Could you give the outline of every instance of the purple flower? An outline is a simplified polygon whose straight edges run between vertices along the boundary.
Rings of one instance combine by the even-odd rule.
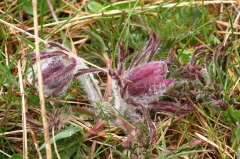
[[[41,64],[43,81],[44,85],[44,92],[46,96],[55,96],[60,95],[66,91],[74,77],[74,74],[76,74],[77,68],[77,61],[73,57],[69,57],[68,55],[64,53],[64,51],[70,53],[70,51],[64,47],[57,43],[53,42],[51,42],[47,43],[51,46],[55,46],[59,49],[47,49],[40,52]],[[33,72],[35,73],[29,73],[28,76],[28,80],[30,83],[34,83],[37,78],[36,74],[37,76],[36,59],[35,52],[33,52],[28,55],[30,58],[33,64]],[[35,74],[35,79],[34,77]]]
[[[126,88],[126,93],[124,93],[125,97],[123,98],[129,98],[133,99],[138,102],[144,104],[148,104],[158,99],[158,97],[162,95],[166,90],[168,88],[172,86],[175,80],[171,79],[167,79],[165,78],[167,71],[167,66],[166,62],[160,61],[156,61],[158,62],[151,62],[133,69],[129,70],[124,77],[124,78],[128,80],[123,82]]]
[[[67,89],[71,83],[74,77],[81,83],[89,100],[89,102],[93,104],[97,101],[97,102],[102,101],[102,98],[99,86],[98,87],[98,82],[91,73],[94,72],[99,72],[100,70],[96,68],[90,68],[85,64],[83,59],[75,55],[70,51],[66,48],[58,43],[54,42],[48,42],[49,48],[40,52],[41,64],[42,72],[44,87],[44,92],[46,96],[58,96],[66,92]],[[37,80],[37,76],[36,57],[34,52],[33,52],[26,56],[28,56],[33,64],[33,70],[29,67],[28,81],[33,84]]]
[[[167,67],[167,66],[166,62],[162,61],[158,61],[156,62],[150,62],[132,69],[128,70],[125,75],[123,75],[124,79],[127,79],[123,82],[123,86],[121,90],[120,88],[122,98],[124,99],[126,103],[130,104],[137,107],[143,114],[143,115],[147,121],[149,129],[150,129],[150,139],[152,140],[154,137],[156,133],[155,126],[151,119],[148,108],[150,110],[153,104],[167,89],[173,85],[174,81],[173,79],[166,79]]]
[[[118,84],[121,97],[126,103],[133,106],[137,109],[141,111],[147,123],[150,130],[150,141],[154,138],[156,134],[155,126],[151,119],[149,111],[151,109],[159,110],[167,112],[182,114],[187,113],[192,111],[192,109],[186,105],[182,105],[179,103],[158,101],[158,98],[164,94],[168,89],[172,87],[174,83],[174,79],[170,78],[166,80],[167,68],[167,63],[163,61],[157,61],[153,62],[152,59],[154,55],[160,44],[160,40],[158,38],[155,33],[153,33],[145,48],[143,52],[137,53],[131,62],[129,69],[125,71],[125,62],[129,54],[124,52],[124,42],[120,46],[120,50],[118,62],[118,67],[117,71],[113,74]],[[130,141],[124,141],[124,143],[133,143],[133,139],[126,138]],[[129,135],[132,136],[132,133]]]

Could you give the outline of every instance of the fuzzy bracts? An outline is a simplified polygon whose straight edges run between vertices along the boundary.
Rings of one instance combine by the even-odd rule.
[[[64,94],[71,83],[74,77],[75,77],[79,80],[88,96],[89,101],[94,104],[94,102],[101,102],[102,98],[98,85],[98,81],[94,78],[92,74],[85,74],[93,71],[89,68],[88,68],[82,60],[82,59],[76,56],[72,56],[73,53],[58,43],[53,42],[49,42],[50,48],[47,49],[40,52],[41,64],[45,96],[49,97],[50,96],[58,96]],[[34,77],[37,73],[35,52],[33,52],[28,55],[33,64],[33,72],[30,67],[30,72],[28,75],[28,81],[33,84],[37,78],[36,76]]]
[[[122,106],[118,106],[119,111],[125,114],[127,118],[132,119],[137,119],[131,116],[133,115],[136,116],[136,114],[131,111],[133,113],[126,113],[130,110],[129,107],[135,107],[135,109],[141,112],[148,125],[150,132],[150,141],[155,137],[156,133],[155,125],[151,119],[149,111],[152,109],[174,113],[183,114],[193,110],[178,103],[170,102],[166,102],[158,101],[158,98],[163,95],[166,91],[172,87],[174,83],[174,79],[170,78],[166,80],[166,75],[168,71],[167,67],[167,63],[164,61],[153,61],[152,59],[158,48],[160,44],[160,41],[154,32],[148,42],[143,52],[137,53],[130,63],[130,67],[127,69],[125,69],[125,64],[127,57],[130,55],[124,51],[124,43],[120,44],[120,49],[118,63],[118,68],[112,75],[118,85],[119,89],[119,93],[123,102],[118,103]],[[134,138],[129,138],[123,143],[128,143],[127,145],[134,142]],[[121,111],[125,109],[125,112]],[[123,104],[124,102],[128,105]],[[136,121],[131,122],[137,122]]]
[[[46,96],[57,96],[62,94],[66,91],[70,84],[73,79],[75,72],[76,74],[77,68],[77,63],[76,59],[69,57],[61,51],[59,50],[52,49],[48,49],[40,52],[41,64],[43,80],[44,88],[44,92]],[[34,77],[37,73],[37,69],[35,64],[36,60],[35,52],[33,52],[28,55],[33,63],[33,68],[34,74],[29,72],[28,77],[28,81],[33,84]],[[63,49],[67,52],[69,50]],[[37,76],[36,75],[35,80],[37,80]]]

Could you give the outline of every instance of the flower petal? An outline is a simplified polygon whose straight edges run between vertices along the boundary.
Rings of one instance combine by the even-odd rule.
[[[133,82],[134,82],[147,77],[154,74],[154,75],[156,74],[164,76],[167,72],[167,66],[166,62],[162,61],[158,61],[156,62],[148,63],[139,67],[129,70],[129,74],[128,72],[125,78]]]
[[[128,85],[127,91],[129,96],[135,97],[139,100],[143,99],[147,101],[145,102],[151,102],[160,96],[165,92],[167,88],[171,87],[174,82],[174,80],[172,79],[165,79],[161,76],[163,75],[152,75],[154,76],[149,76],[134,83]]]
[[[73,76],[69,76],[67,77],[63,80],[60,82],[59,81],[59,86],[54,88],[52,94],[53,96],[57,96],[65,92],[66,92],[67,89],[71,83],[73,78]]]

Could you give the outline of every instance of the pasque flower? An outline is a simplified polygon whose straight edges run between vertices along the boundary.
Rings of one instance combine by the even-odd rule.
[[[166,62],[161,61],[157,61],[155,62],[151,62],[132,69],[124,75],[124,78],[127,79],[124,83],[124,87],[126,88],[126,93],[123,94],[124,98],[128,99],[130,96],[130,104],[132,100],[139,102],[137,103],[148,104],[158,99],[158,97],[162,95],[165,91],[165,90],[173,85],[174,81],[172,78],[168,79],[165,78],[167,71],[167,66]]]
[[[155,126],[151,119],[149,111],[152,109],[181,114],[187,113],[193,110],[185,105],[169,101],[158,101],[158,98],[164,94],[174,83],[174,79],[170,78],[166,80],[167,68],[167,63],[164,61],[151,61],[154,55],[160,44],[159,38],[153,33],[148,42],[143,52],[137,53],[130,63],[130,67],[127,69],[125,69],[125,62],[130,53],[125,53],[124,48],[124,43],[120,44],[120,49],[118,63],[118,68],[116,72],[111,74],[115,75],[114,76],[119,88],[120,95],[123,101],[141,111],[147,123],[150,130],[150,141],[155,137],[156,131]],[[127,141],[124,143],[132,143],[131,141]],[[129,138],[128,138],[128,140],[134,140]]]
[[[128,80],[123,82],[124,84],[121,94],[126,103],[130,104],[133,106],[139,107],[148,123],[148,125],[150,129],[150,138],[152,139],[155,135],[155,127],[150,117],[148,108],[149,109],[154,108],[156,108],[151,105],[154,105],[154,101],[157,101],[160,96],[170,87],[173,85],[174,81],[172,78],[168,79],[165,78],[167,71],[167,66],[166,62],[162,61],[159,61],[155,62],[151,62],[129,70],[123,77]]]
[[[40,53],[42,72],[43,81],[44,85],[44,92],[46,96],[56,96],[61,94],[66,91],[66,90],[70,84],[76,72],[77,64],[76,59],[73,58],[66,55],[63,51],[69,52],[69,50],[57,43],[52,42],[48,42],[50,46],[56,46],[59,48],[57,49],[49,49],[41,51]],[[28,81],[33,84],[34,80],[37,80],[37,75],[34,79],[34,77],[37,73],[37,69],[35,64],[36,60],[35,52],[31,52],[29,56],[33,64],[33,70],[34,74],[29,72],[28,77]]]
[[[95,79],[94,80],[92,75],[84,75],[82,74],[89,73],[96,70],[93,68],[89,68],[80,60],[82,58],[74,57],[72,52],[63,46],[58,43],[54,42],[48,42],[49,48],[40,52],[41,64],[45,96],[58,96],[66,92],[67,89],[75,76],[82,83],[84,83],[84,87],[86,92],[89,97],[91,103],[93,99],[96,101],[100,101],[101,99],[100,89],[94,85],[98,85]],[[30,72],[28,75],[28,81],[31,83],[35,83],[35,81],[38,78],[33,76],[37,74],[35,51],[26,56],[28,56],[33,64],[33,72],[30,68]],[[82,78],[79,78],[80,74]]]

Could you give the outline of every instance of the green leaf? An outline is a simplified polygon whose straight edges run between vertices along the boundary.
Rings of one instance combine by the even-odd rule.
[[[74,155],[73,159],[84,159],[86,157],[84,156],[83,156],[82,152],[78,149],[75,156]]]
[[[29,45],[33,47],[35,47],[35,43],[30,41],[30,40],[27,39],[22,36],[20,36],[18,37]]]
[[[31,105],[38,106],[40,106],[40,100],[39,96],[32,94],[28,94],[27,102]],[[52,109],[52,105],[48,102],[46,104],[46,108],[48,109]]]
[[[28,97],[28,103],[31,105],[39,106],[40,105],[40,101],[39,96],[37,96],[33,94],[29,94]]]
[[[75,153],[76,153],[79,148],[79,146],[80,145],[77,144],[73,145],[67,148],[62,152],[60,153],[62,158],[66,159],[70,159],[73,155]]]
[[[184,63],[189,63],[192,55],[194,51],[194,49],[192,48],[190,49],[186,49],[182,51],[183,50],[179,50],[177,51],[181,54],[181,58]]]
[[[23,159],[22,155],[20,154],[16,154],[12,155],[9,159]]]
[[[237,137],[240,137],[240,125],[238,125],[234,133]]]
[[[216,45],[220,45],[221,43],[219,39],[215,36],[212,34],[211,34],[209,38],[210,42],[211,44],[211,42]]]
[[[235,122],[240,121],[240,110],[237,110],[230,106],[228,109],[228,113],[230,118]]]
[[[80,128],[70,125],[72,126],[70,126],[62,132],[58,133],[60,134],[55,135],[55,139],[54,137],[55,141],[56,141],[69,137],[78,132],[82,130],[82,128]],[[41,150],[46,147],[45,143],[40,147],[40,151]],[[54,143],[53,142],[53,138],[50,139],[50,144]]]
[[[103,8],[103,6],[102,5],[94,1],[91,1],[87,6],[90,12],[93,13],[99,13],[97,12]]]
[[[23,4],[23,7],[22,8],[24,12],[28,14],[33,15],[33,13],[32,0],[18,0],[17,3],[19,4]],[[49,11],[50,10],[48,5],[46,1],[47,0],[38,0],[37,6],[38,10],[38,11],[45,12]],[[56,2],[56,0],[50,0],[53,6],[55,6]]]
[[[6,35],[4,33],[2,29],[0,29],[0,37],[1,39],[5,39]]]
[[[119,2],[112,4],[111,4],[105,7],[101,10],[99,11],[101,12],[105,11],[109,11],[119,9],[119,10],[133,8],[136,2],[137,1],[128,2],[130,1],[121,1],[123,2]]]
[[[85,144],[81,144],[82,149],[86,152],[89,153],[91,152],[91,149],[87,146]]]

